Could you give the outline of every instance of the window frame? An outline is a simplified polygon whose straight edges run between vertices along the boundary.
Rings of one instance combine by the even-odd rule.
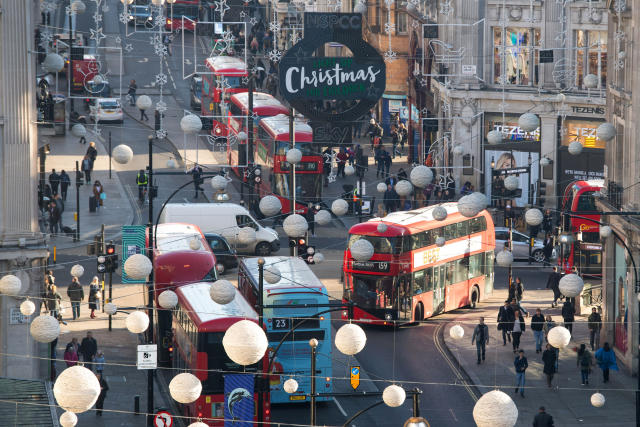
[[[530,87],[537,86],[539,82],[539,68],[540,64],[539,59],[539,52],[541,47],[539,43],[541,36],[541,29],[536,27],[520,27],[510,26],[506,27],[494,26],[492,31],[493,49],[493,83],[499,85],[498,79],[500,75],[506,75],[507,59],[507,51],[511,51],[521,49],[528,49],[528,74],[526,77],[528,81],[526,84],[521,83],[523,73],[518,61],[518,66],[516,70],[516,82],[512,83],[507,81],[504,85]],[[528,44],[524,45],[519,44],[510,46],[506,46],[506,32],[521,29],[527,30],[528,38]],[[500,32],[500,44],[496,45],[496,31]],[[499,68],[495,66],[499,60]],[[499,72],[496,76],[497,70]]]

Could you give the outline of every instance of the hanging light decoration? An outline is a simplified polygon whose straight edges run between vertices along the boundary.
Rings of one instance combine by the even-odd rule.
[[[152,263],[146,255],[140,254],[135,254],[127,258],[124,264],[124,270],[126,275],[130,278],[136,280],[145,280],[150,274],[153,268]]]
[[[22,286],[21,280],[17,276],[9,274],[10,275],[6,275],[0,279],[0,294],[8,295],[12,296],[16,296],[20,294]]]
[[[299,149],[295,148],[291,148],[293,149],[289,149],[286,153],[286,159],[288,163],[295,165],[299,163],[302,159],[302,153]]]
[[[45,58],[42,64],[43,69],[47,72],[52,73],[57,73],[63,70],[65,65],[64,60],[60,54],[54,53],[48,53]]]
[[[413,188],[412,184],[409,181],[405,180],[401,180],[395,185],[395,189],[397,193],[400,197],[405,197],[409,196],[412,192]]]
[[[406,394],[405,390],[401,387],[395,384],[387,386],[384,390],[382,397],[385,404],[390,407],[397,407],[402,406],[406,398]]]
[[[524,113],[519,117],[518,122],[519,127],[526,132],[532,132],[539,128],[540,122],[538,116],[532,113]]]
[[[493,130],[487,133],[487,142],[492,145],[498,144],[502,143],[503,139],[503,136],[501,132],[497,130]]]
[[[49,343],[55,340],[60,335],[60,326],[58,321],[55,317],[48,315],[43,315],[41,314],[32,321],[30,328],[30,333],[34,340],[44,343]]]
[[[191,373],[181,373],[172,378],[169,387],[171,397],[176,401],[183,404],[188,404],[196,401],[200,397],[202,390],[202,385],[199,379]]]
[[[537,226],[541,224],[544,218],[544,216],[541,210],[536,208],[531,208],[526,211],[525,216],[525,220],[528,225],[533,226]]]
[[[202,121],[197,115],[193,114],[186,114],[180,121],[180,126],[182,130],[185,134],[195,134],[202,129]]]
[[[464,336],[464,330],[462,326],[458,324],[456,324],[450,328],[449,333],[451,337],[457,340],[462,339]]]
[[[137,98],[136,103],[137,108],[144,111],[145,110],[149,109],[152,105],[152,101],[150,97],[146,95],[142,95]]]
[[[603,407],[606,401],[605,397],[602,393],[597,392],[593,394],[592,394],[590,399],[591,405],[597,408]]]
[[[382,222],[380,222],[377,227],[377,232],[380,233],[384,233],[386,232],[388,228],[386,224]]]
[[[59,421],[61,426],[64,427],[75,427],[78,421],[77,415],[75,413],[68,411],[66,411],[60,416]]]
[[[387,190],[387,185],[383,182],[379,182],[376,187],[377,191],[383,193]]]
[[[276,215],[281,212],[282,206],[281,202],[279,198],[273,195],[268,195],[263,197],[260,201],[259,206],[261,213],[267,217],[270,217]]]
[[[442,221],[446,219],[447,215],[447,209],[442,206],[437,206],[432,209],[431,213],[433,218],[438,221]]]
[[[493,390],[481,396],[476,403],[473,410],[473,417],[477,427],[514,427],[518,418],[518,410],[512,399],[505,393],[499,390]]]
[[[74,0],[71,4],[71,8],[75,13],[80,14],[84,13],[86,9],[86,5],[80,0]]]
[[[458,210],[463,216],[468,217],[474,217],[484,208],[477,198],[471,197],[473,195],[467,195],[460,198],[457,203]]]
[[[87,131],[84,125],[80,124],[74,124],[71,130],[72,135],[79,138],[87,135]]]
[[[240,320],[227,329],[224,335],[222,342],[226,353],[231,360],[240,365],[244,366],[251,365],[258,362],[263,358],[268,346],[268,341],[263,329],[258,326],[255,322],[247,320]]]
[[[189,248],[194,251],[198,251],[202,249],[202,244],[199,238],[195,237],[189,241]]]
[[[550,159],[547,157],[545,156],[540,159],[540,165],[544,167],[550,165],[551,163]]]
[[[584,287],[584,281],[579,275],[575,274],[567,274],[561,278],[559,284],[559,288],[562,294],[566,297],[574,298],[580,295]]]
[[[612,230],[610,226],[604,225],[605,226],[600,226],[599,230],[599,234],[602,239],[605,239],[612,235]]]
[[[209,425],[200,421],[196,421],[196,422],[189,424],[189,426],[187,427],[209,427]]]
[[[359,13],[363,15],[365,15],[367,12],[368,7],[367,9],[366,1],[364,0],[358,0],[358,1],[354,7],[353,12],[355,13]]]
[[[77,414],[82,413],[90,409],[95,403],[100,393],[101,387],[96,375],[90,370],[82,366],[76,365],[62,371],[54,383],[53,392],[58,405],[67,411]]]
[[[288,237],[303,237],[308,229],[308,224],[306,220],[302,215],[296,214],[292,214],[287,216],[283,222],[283,228]]]
[[[343,199],[337,199],[332,202],[331,209],[331,211],[337,216],[342,216],[348,213],[348,203]]]
[[[21,314],[25,316],[29,316],[33,314],[34,313],[36,309],[35,305],[32,301],[27,299],[28,300],[23,301],[20,306],[20,310]]]
[[[247,132],[241,131],[237,134],[237,140],[243,142],[241,141],[246,141],[248,138]]]
[[[361,238],[353,243],[349,248],[352,257],[357,261],[369,261],[374,254],[374,248],[372,244],[368,240]]]
[[[512,252],[506,249],[502,249],[496,256],[496,262],[499,266],[503,267],[507,267],[511,266],[514,260],[514,256],[513,256]]]
[[[117,305],[113,303],[106,303],[104,307],[104,310],[107,315],[115,315],[117,311]]]
[[[264,280],[265,280],[270,284],[274,284],[278,283],[281,279],[281,273],[278,267],[274,265],[264,266]]]
[[[227,280],[221,279],[214,282],[210,285],[209,292],[211,299],[216,303],[221,305],[225,305],[231,303],[235,298],[237,290],[233,284]]]
[[[73,266],[72,267],[70,271],[71,276],[74,277],[78,278],[82,276],[84,273],[84,268],[82,265],[78,264],[77,264]]]
[[[443,247],[445,245],[446,241],[443,236],[438,236],[435,242],[437,247]]]
[[[344,169],[344,174],[347,176],[351,176],[355,174],[355,168],[351,165],[346,165]]]
[[[612,140],[616,135],[616,129],[611,123],[605,122],[600,125],[596,130],[596,134],[597,138],[603,141],[608,142]]]
[[[127,328],[131,333],[138,334],[146,331],[149,325],[149,318],[147,314],[141,311],[134,311],[127,316],[125,323]]]
[[[574,141],[569,144],[568,148],[568,152],[573,155],[577,155],[581,154],[583,149],[583,145],[578,141]]]
[[[177,295],[174,291],[170,290],[164,290],[158,297],[158,304],[163,308],[168,309],[172,309],[176,307],[178,303],[178,299]]]
[[[315,222],[319,225],[326,225],[330,223],[332,218],[330,212],[326,210],[320,210],[315,214],[314,218]]]
[[[291,378],[286,380],[283,386],[284,391],[289,394],[295,393],[297,391],[298,387],[298,383],[295,379]]]
[[[506,190],[512,191],[517,189],[519,185],[519,181],[517,176],[513,175],[508,175],[504,180],[504,186]]]
[[[462,145],[458,144],[453,147],[452,152],[453,155],[458,156],[462,155],[464,153],[464,149]]]
[[[166,164],[167,168],[172,169],[174,169],[178,167],[178,165],[176,161],[172,158],[171,158],[167,160]]]
[[[210,179],[210,184],[214,191],[223,191],[227,188],[228,183],[227,179],[224,176],[218,175],[215,176]]]
[[[568,329],[562,326],[557,326],[549,330],[547,337],[549,344],[556,348],[565,348],[569,343],[571,338],[571,334]]]
[[[342,353],[346,355],[354,355],[362,351],[366,344],[366,335],[363,329],[359,325],[348,323],[339,328],[335,336],[335,344],[337,349]]]
[[[323,262],[325,259],[324,255],[322,253],[316,252],[313,256],[313,260],[315,264],[319,264]]]
[[[123,144],[118,144],[112,151],[112,157],[116,163],[121,164],[126,164],[130,162],[133,158],[133,152],[131,148],[127,145]]]
[[[588,74],[584,77],[583,81],[585,88],[590,89],[597,88],[598,84],[598,78],[596,75],[592,74]]]
[[[433,174],[432,170],[428,167],[423,165],[415,166],[411,171],[410,176],[410,180],[412,184],[416,187],[420,188],[424,188],[428,185],[433,181]]]

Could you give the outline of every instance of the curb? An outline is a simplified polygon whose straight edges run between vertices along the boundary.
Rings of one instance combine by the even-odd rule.
[[[468,382],[470,387],[475,395],[476,400],[480,398],[483,394],[480,390],[476,385],[477,381],[477,376],[474,381],[474,379],[461,364],[454,354],[448,346],[446,341],[444,338],[444,333],[445,327],[454,322],[459,318],[446,323],[443,327],[439,329],[438,334],[438,340],[440,340],[442,344],[442,349],[446,352],[446,356],[454,365],[455,369],[457,369],[462,376],[464,380]]]

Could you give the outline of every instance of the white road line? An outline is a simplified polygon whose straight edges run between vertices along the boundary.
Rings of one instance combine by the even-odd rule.
[[[335,403],[339,410],[345,418],[346,416],[347,418],[347,414],[346,412],[342,407],[338,401],[334,396],[332,399]]]
[[[172,84],[174,90],[178,90],[177,89],[172,73],[168,63],[165,56],[164,60],[168,73],[168,74],[171,80]]]
[[[457,423],[458,421],[458,420],[456,416],[455,415],[454,410],[453,412],[452,408],[449,408],[449,410],[452,416]]]

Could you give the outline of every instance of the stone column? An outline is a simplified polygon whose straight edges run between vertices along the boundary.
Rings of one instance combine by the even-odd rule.
[[[541,144],[540,149],[540,158],[546,156],[553,161],[552,167],[553,171],[553,180],[543,179],[543,168],[540,168],[540,180],[546,182],[546,197],[545,206],[555,208],[557,199],[553,196],[559,196],[556,192],[557,170],[557,115],[553,114],[539,114],[541,120],[540,129]],[[534,165],[539,167],[539,162]]]

